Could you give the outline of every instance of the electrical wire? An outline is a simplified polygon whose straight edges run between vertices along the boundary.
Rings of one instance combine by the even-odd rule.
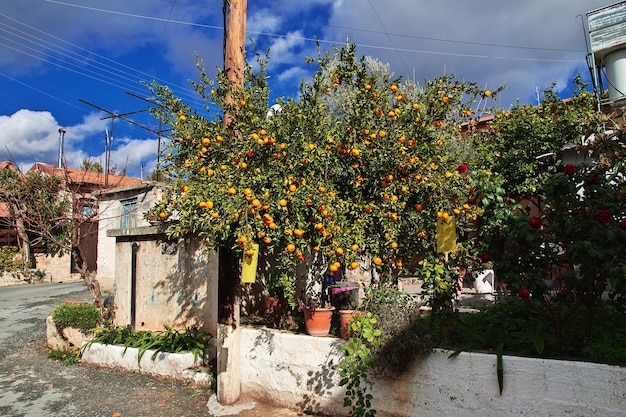
[[[49,38],[70,46],[85,53],[85,55],[77,53],[68,48],[57,45],[45,39],[23,31],[15,26],[0,22],[0,26],[8,27],[10,30],[0,29],[14,36],[57,54],[74,60],[80,63],[79,68],[85,65],[91,67],[115,77],[131,82],[131,84],[120,85],[109,81],[109,85],[115,86],[121,89],[130,89],[140,94],[146,90],[138,90],[135,85],[147,79],[153,79],[161,84],[167,85],[174,89],[179,96],[199,106],[203,104],[193,89],[177,85],[114,60],[54,36],[1,13],[0,16],[24,26]],[[60,65],[40,56],[33,55],[18,48],[7,46],[11,49],[56,66]],[[74,69],[73,72],[94,79],[98,80],[98,77],[88,75],[79,70]],[[26,49],[35,50],[22,44]],[[135,73],[144,77],[138,77]],[[106,77],[111,81],[111,77]]]
[[[391,44],[394,51],[396,51],[397,56],[400,61],[404,67],[406,72],[410,73],[409,69],[404,60],[400,52],[396,47],[392,38],[388,32],[382,20],[372,4],[371,0],[368,0],[368,3],[373,12],[384,31]]]
[[[157,21],[167,21],[174,24],[179,24],[188,26],[223,30],[223,27],[212,25],[181,21],[155,17],[137,14],[79,5],[55,0],[44,0],[47,2],[66,6],[136,18]],[[551,48],[521,47],[515,46],[462,41],[454,41],[441,39],[399,34],[393,34],[382,32],[374,32],[375,33],[419,39],[424,39],[433,41],[450,42],[457,44],[469,44],[474,45],[507,48],[551,51],[572,52],[581,52]],[[400,49],[404,52],[441,55],[482,58],[505,59],[513,59],[533,61],[569,62],[571,60],[564,60],[532,58],[496,57],[492,57],[488,55],[457,54],[449,52],[432,51],[408,49]],[[270,32],[266,32],[247,30],[247,34],[261,35],[270,37],[274,37],[333,45],[342,45],[343,41],[328,40],[311,37],[279,34]],[[393,50],[395,49],[378,45],[367,45],[370,49]],[[371,32],[370,30],[352,29],[356,31]],[[340,27],[338,28],[349,29],[346,27]]]

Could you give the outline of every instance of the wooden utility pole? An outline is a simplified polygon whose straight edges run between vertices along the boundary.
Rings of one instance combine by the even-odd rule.
[[[239,261],[234,255],[232,249],[223,247],[219,249],[218,306],[219,310],[217,361],[217,401],[222,404],[232,404],[238,401],[241,393],[240,368],[240,304],[239,295],[240,279],[238,265]],[[224,69],[231,84],[243,89],[244,79],[246,18],[247,0],[224,0],[225,23],[224,58]],[[231,122],[230,116],[225,113],[224,124],[228,126]]]

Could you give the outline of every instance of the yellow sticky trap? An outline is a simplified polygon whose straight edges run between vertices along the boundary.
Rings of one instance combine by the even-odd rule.
[[[258,259],[259,245],[253,243],[252,248],[255,254],[251,255],[244,253],[242,265],[241,280],[242,283],[254,283],[256,280]]]
[[[451,216],[447,219],[438,219],[437,224],[437,252],[451,252],[456,250],[456,225],[455,218]]]

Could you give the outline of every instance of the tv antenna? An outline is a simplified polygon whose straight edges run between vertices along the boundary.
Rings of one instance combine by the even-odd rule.
[[[110,115],[99,119],[102,120],[111,119],[111,124],[110,131],[105,131],[105,188],[108,187],[108,178],[110,166],[110,156],[112,148],[113,135],[114,131],[115,119],[120,119],[137,126],[155,133],[150,129],[131,120],[125,117],[130,115],[144,112],[149,109],[145,109],[123,113],[118,113],[103,108],[87,101],[79,98],[80,101],[101,111]]]
[[[135,123],[134,124],[157,135],[158,142],[157,145],[157,162],[156,166],[157,178],[159,178],[160,172],[160,163],[161,147],[161,143],[162,133],[172,130],[170,129],[162,129],[163,121],[163,114],[164,106],[150,99],[142,97],[133,93],[127,91],[126,94],[144,101],[149,103],[159,108],[159,126],[157,132],[152,129]]]

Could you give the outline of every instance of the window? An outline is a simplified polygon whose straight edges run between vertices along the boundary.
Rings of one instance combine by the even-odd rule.
[[[136,226],[137,199],[130,199],[121,201],[121,221],[120,225],[121,229],[132,228]]]

